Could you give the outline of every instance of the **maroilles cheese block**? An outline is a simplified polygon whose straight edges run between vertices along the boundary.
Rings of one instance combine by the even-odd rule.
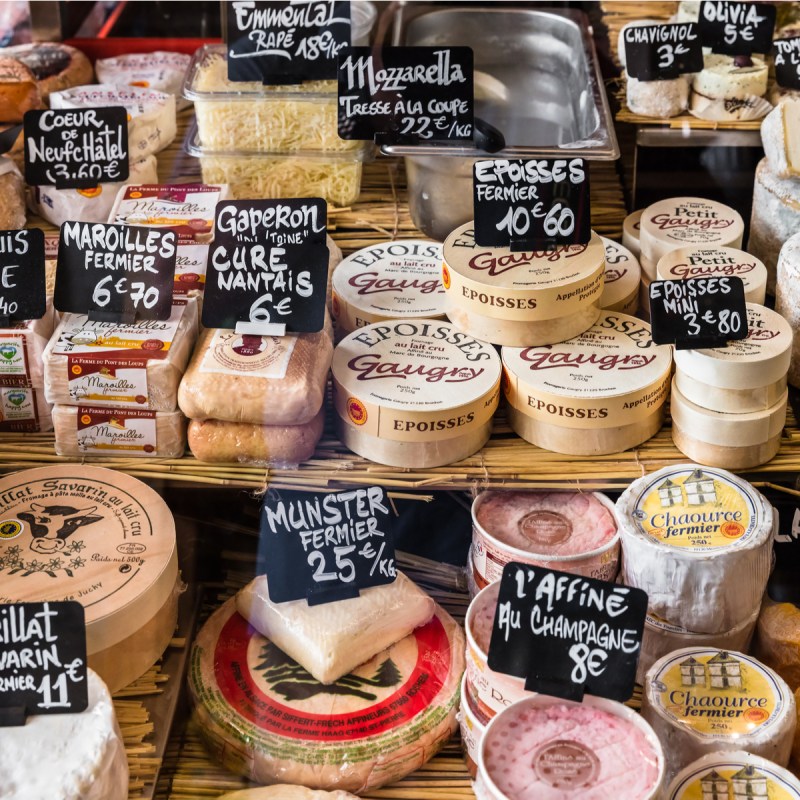
[[[236,609],[255,629],[297,662],[322,684],[332,684],[378,653],[404,638],[433,617],[435,602],[399,571],[396,580],[388,585],[372,587],[362,590],[358,597],[325,604],[310,606],[305,599],[279,603],[270,600],[266,575],[259,576],[237,594]]]
[[[155,51],[144,53],[134,53],[99,59],[94,63],[98,81],[103,84],[126,85],[154,90],[175,96],[178,110],[188,107],[192,104],[181,97],[182,86],[191,58],[188,54],[165,51]]]
[[[634,481],[617,501],[617,518],[620,526],[623,555],[622,583],[642,589],[647,593],[650,613],[666,621],[698,633],[719,633],[730,630],[749,619],[760,604],[771,567],[774,517],[772,508],[763,496],[744,480],[721,469],[682,464],[664,468]]]
[[[635,712],[616,702],[586,695],[581,704],[536,694],[512,705],[492,719],[487,727],[480,747],[479,774],[489,800],[559,800],[573,796],[582,800],[656,800],[660,798],[664,772],[664,756],[661,745],[649,725]]]
[[[87,675],[88,708],[80,713],[31,715],[22,727],[0,727],[0,772],[4,800],[125,800],[128,796],[129,772],[126,754],[109,690],[97,674],[89,668]],[[45,753],[51,768],[45,770],[41,762]]]
[[[236,334],[232,329],[206,329],[201,336],[189,366],[179,388],[178,399],[181,410],[190,419],[203,420],[212,419],[255,425],[303,425],[316,416],[322,406],[333,349],[331,323],[326,313],[325,327],[320,332],[291,334],[281,337]]]
[[[322,790],[314,790],[295,785],[281,784],[238,791],[221,796],[219,800],[359,800],[356,796],[348,792],[338,791],[329,792]]]
[[[560,246],[551,251],[513,252],[508,248],[481,247],[475,242],[473,222],[469,222],[454,230],[444,242],[442,280],[446,293],[446,313],[451,322],[459,328],[484,341],[507,346],[528,346],[549,344],[566,340],[586,330],[597,320],[604,283],[605,251],[601,238],[593,232],[589,244]]]
[[[5,533],[0,541],[0,577],[4,602],[77,600],[85,607],[88,662],[114,693],[142,675],[162,655],[175,631],[179,581],[174,520],[166,504],[152,488],[122,473],[84,464],[67,464],[17,472],[0,478],[0,525]]]
[[[421,240],[401,240],[378,244],[359,250],[343,260],[334,273],[332,307],[337,336],[341,337],[360,327],[385,320],[414,318],[443,319],[445,312],[444,305],[445,291],[441,282],[442,244]]]
[[[617,311],[632,315],[638,310],[641,275],[641,269],[637,259],[629,249],[605,237],[601,237],[605,248],[605,261],[604,286],[600,301],[601,308],[612,311]]]
[[[642,713],[662,742],[666,758],[668,780],[701,756],[717,751],[742,750],[761,756],[784,766],[788,765],[796,723],[795,702],[791,690],[778,675],[751,657],[736,651],[691,647],[674,651],[653,664],[645,677]]]
[[[446,322],[416,319],[373,324],[356,330],[340,342],[334,353],[332,368],[336,431],[341,441],[353,452],[378,463],[406,467],[423,467],[449,464],[472,455],[485,444],[491,433],[492,417],[499,400],[500,360],[493,347]]]
[[[504,386],[510,425],[520,437],[544,449],[571,455],[597,455],[624,451],[651,438],[662,425],[672,363],[671,347],[654,345],[649,324],[620,313],[604,311],[590,329],[570,340],[550,346],[517,348],[503,347]]]
[[[673,779],[665,796],[669,800],[708,800],[723,800],[745,798],[767,798],[771,800],[800,800],[800,782],[792,773],[769,760],[742,750],[721,751],[708,754],[688,765]]]
[[[52,300],[48,298],[43,318],[15,323],[6,328],[0,328],[0,386],[8,387],[15,386],[29,387],[43,389],[44,381],[42,360],[44,351],[53,332],[55,318]]]
[[[432,757],[455,730],[459,683],[464,666],[464,638],[460,626],[438,605],[431,620],[332,685],[321,684],[270,640],[257,633],[237,611],[232,598],[213,615],[198,634],[191,657],[189,684],[202,734],[211,753],[229,769],[260,783],[289,782],[315,789],[342,790],[360,794],[399,779],[419,768]]]
[[[179,384],[197,335],[197,302],[190,298],[174,298],[171,315],[167,321],[145,320],[129,323],[93,322],[85,315],[65,313],[44,353],[45,393],[48,401],[56,404],[128,407],[161,411],[175,411]]]

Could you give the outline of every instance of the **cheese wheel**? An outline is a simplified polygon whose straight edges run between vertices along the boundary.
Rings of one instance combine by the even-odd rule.
[[[616,504],[623,554],[622,583],[645,590],[651,612],[669,622],[699,633],[719,633],[730,630],[749,619],[763,596],[771,565],[774,516],[772,506],[749,484],[732,474],[716,468],[702,468],[694,463],[666,467],[633,482],[620,497]]]
[[[800,686],[800,610],[793,603],[776,603],[765,598],[758,620],[753,650],[753,654],[766,665],[777,672],[795,692]]]
[[[43,108],[44,104],[33,72],[16,58],[5,55],[0,50],[0,122],[22,123],[25,112]]]
[[[626,83],[626,103],[631,112],[640,116],[664,119],[676,116],[686,111],[689,104],[689,90],[690,84],[687,76],[682,75],[673,79],[649,81],[642,81],[628,75]]]
[[[400,779],[420,767],[433,756],[455,730],[459,684],[464,665],[464,637],[459,626],[438,605],[431,621],[374,657],[331,687],[320,683],[270,641],[254,631],[237,612],[231,599],[208,620],[195,639],[188,682],[204,738],[212,754],[230,770],[260,783],[290,782],[316,789],[338,789],[360,794]]]
[[[80,50],[59,42],[38,42],[30,44],[21,44],[0,50],[0,55],[15,58],[33,72],[41,99],[46,103],[53,92],[92,82],[93,71],[90,61]]]
[[[0,727],[0,772],[4,800],[125,800],[128,796],[129,770],[124,746],[109,690],[97,674],[89,668],[86,675],[88,699],[88,709],[78,713],[32,715],[22,727]],[[53,769],[42,769],[42,757],[45,753]]]
[[[800,178],[800,98],[787,97],[771,112],[765,117],[761,124],[761,136],[766,159],[773,173],[781,178]]]
[[[640,259],[640,224],[643,208],[628,214],[625,218],[623,224],[622,245],[628,249],[633,254],[635,258]]]
[[[701,756],[718,751],[743,750],[761,756],[784,766],[788,764],[796,723],[795,699],[788,686],[778,675],[755,659],[740,652],[704,647],[690,647],[674,651],[656,662],[645,675],[642,714],[661,740],[666,758],[666,776],[668,780]]]
[[[642,280],[640,286],[639,304],[638,317],[649,323],[650,319],[650,301],[649,292],[652,281],[646,274],[643,267],[642,276]]]
[[[788,378],[789,382],[794,386],[800,386],[800,308],[798,304],[798,298],[797,281],[800,276],[800,235],[796,234],[790,237],[781,248],[777,268],[777,274],[778,278],[776,300],[776,311],[785,317],[792,329],[792,347]]]
[[[705,54],[703,70],[694,74],[692,81],[692,89],[695,94],[705,98],[714,100],[721,99],[745,101],[750,94],[761,98],[766,94],[768,77],[767,65],[763,59],[757,56],[751,58],[752,64],[740,67],[733,56],[716,53]]]
[[[631,315],[635,314],[638,309],[639,299],[639,290],[641,278],[641,268],[636,258],[629,249],[605,237],[601,237],[605,248],[605,261],[604,286],[600,301],[601,308],[610,311],[617,311]]]

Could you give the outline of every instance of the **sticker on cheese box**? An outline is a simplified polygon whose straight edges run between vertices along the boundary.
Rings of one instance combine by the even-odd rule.
[[[326,202],[320,198],[296,199],[223,201],[217,205],[214,241],[209,251],[202,317],[203,325],[210,328],[236,329],[240,333],[256,335],[282,335],[287,332],[317,332],[323,329],[327,292],[329,252],[326,243]]]
[[[69,221],[61,226],[54,300],[55,307],[60,311],[89,315],[92,320],[130,324],[136,320],[168,320],[172,312],[172,294],[177,252],[177,237],[174,231],[119,224],[88,223]]]
[[[620,701],[628,701],[633,691],[647,608],[647,594],[641,590],[591,578],[511,561],[503,570],[488,655],[489,669],[525,679],[525,689],[571,700],[581,700],[584,693]]]
[[[58,189],[89,189],[103,183],[121,183],[129,177],[128,115],[122,105],[80,109],[53,109],[42,111],[27,111],[24,116],[24,155],[26,183],[31,186],[54,186]]]
[[[46,409],[49,414],[49,407],[43,401],[43,391],[18,386],[16,388],[0,388],[0,432],[21,432],[26,433],[37,432],[41,429],[40,409]]]
[[[789,37],[774,40],[772,51],[776,82],[780,87],[796,91],[800,89],[800,36]]]
[[[476,161],[473,165],[473,194],[475,242],[482,247],[510,247],[511,251],[549,250],[561,245],[587,245],[591,236],[588,164],[581,158],[566,159],[497,159]]]
[[[776,8],[774,4],[759,2],[740,2],[720,0],[704,0],[700,5],[698,22],[703,46],[712,48],[712,52],[735,56],[740,55],[748,56],[754,53],[770,53],[776,18]]]
[[[0,231],[0,327],[7,327],[11,322],[40,319],[46,312],[45,239],[43,232],[37,228],[28,230],[10,230]]]
[[[709,754],[694,762],[680,772],[670,784],[665,800],[749,800],[757,798],[764,800],[800,800],[800,783],[791,772],[764,758],[750,754],[741,748],[736,752],[718,752]]]
[[[696,73],[703,69],[703,55],[699,28],[697,24],[689,22],[674,24],[628,25],[624,29],[625,68],[629,76],[641,81],[673,80],[683,74]]]
[[[378,485],[335,493],[286,492],[267,494],[262,505],[259,548],[259,565],[267,575],[270,599],[277,603],[306,598],[310,606],[355,597],[364,589],[392,583],[396,577],[392,508],[384,490]]]
[[[230,81],[260,81],[266,84],[289,84],[312,80],[327,80],[336,78],[337,57],[340,51],[351,42],[351,16],[350,3],[342,0],[264,0],[240,2],[223,3],[225,37],[227,45],[227,76]]]
[[[24,726],[27,715],[72,714],[84,711],[88,706],[86,634],[84,608],[78,601],[57,602],[28,602],[0,605],[0,640],[2,647],[0,658],[0,726]],[[6,519],[0,526],[0,537],[13,536],[14,529],[21,530],[22,522]]]

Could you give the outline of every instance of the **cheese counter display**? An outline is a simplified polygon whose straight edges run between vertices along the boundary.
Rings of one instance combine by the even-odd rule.
[[[800,800],[800,2],[393,3],[383,0],[157,4],[134,0],[52,12],[48,4],[0,3],[0,800]]]

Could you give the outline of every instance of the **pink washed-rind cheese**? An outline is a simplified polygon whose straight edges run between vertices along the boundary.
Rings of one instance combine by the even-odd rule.
[[[486,532],[509,546],[541,555],[565,557],[588,553],[609,543],[616,534],[617,526],[613,513],[593,495],[573,492],[541,492],[506,491],[493,493],[482,502],[477,512],[477,521]]]

